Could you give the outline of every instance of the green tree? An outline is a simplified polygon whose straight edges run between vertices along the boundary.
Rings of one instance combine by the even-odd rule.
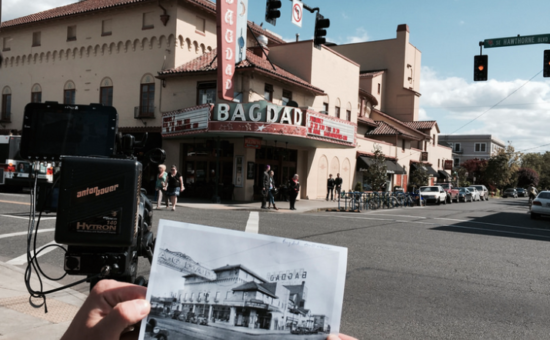
[[[532,153],[526,154],[522,156],[521,164],[523,168],[531,168],[539,174],[539,188],[550,188],[550,152],[545,152],[544,154],[536,153]]]
[[[409,183],[413,186],[417,188],[421,186],[423,186],[428,185],[429,179],[429,175],[426,168],[421,164],[419,164],[416,168],[416,170],[412,172],[411,177]]]
[[[371,186],[373,191],[381,191],[386,184],[387,178],[387,168],[385,164],[385,157],[383,153],[377,148],[374,152],[374,161],[368,168],[364,176],[367,181]]]
[[[539,182],[539,175],[535,170],[528,168],[521,168],[518,172],[518,186],[521,187],[527,187],[533,184],[537,186]]]
[[[520,152],[516,152],[513,146],[509,143],[505,149],[502,149],[488,160],[485,172],[485,179],[488,185],[492,185],[498,188],[505,189],[506,186],[515,186],[517,182],[517,173],[521,164],[522,155]]]

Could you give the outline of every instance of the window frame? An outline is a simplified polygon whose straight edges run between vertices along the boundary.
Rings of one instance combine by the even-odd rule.
[[[31,103],[41,103],[42,101],[42,91],[32,91],[31,94]],[[39,96],[38,100],[35,101],[35,96]]]
[[[462,151],[461,144],[462,143],[453,143],[453,151],[456,152],[460,152]],[[458,149],[457,147],[458,145]]]
[[[264,99],[269,102],[273,103],[273,97],[274,89],[272,84],[265,83],[264,90]],[[266,98],[266,94],[269,94],[270,99]]]
[[[11,36],[9,37],[4,37],[3,40],[2,51],[4,52],[11,51],[11,41],[14,39]]]
[[[329,115],[329,103],[327,102],[323,102],[323,108],[324,114]]]
[[[215,103],[217,92],[217,81],[213,80],[215,81],[201,81],[197,82],[197,90],[196,105],[201,105],[209,103],[210,102],[202,103],[201,98],[201,91],[204,90],[214,90],[213,102],[210,103]]]
[[[142,30],[154,29],[154,24],[148,25],[146,25],[147,14],[152,15],[153,12],[144,12],[142,16]]]
[[[453,167],[455,167],[459,165],[460,161],[460,160],[459,158],[455,158],[454,160],[453,158],[454,165],[453,163]]]
[[[41,31],[35,31],[37,32],[33,32],[32,43],[32,47],[37,47],[41,46]]]
[[[283,106],[287,106],[288,102],[292,101],[292,95],[293,95],[292,91],[284,89],[283,88],[281,100]],[[285,104],[285,99],[288,99],[286,103]]]
[[[340,115],[341,111],[341,107],[337,106],[335,106],[335,117],[339,118],[340,119],[341,119]]]
[[[76,29],[77,31],[77,25],[69,25],[71,26],[67,26],[67,41],[76,41],[77,39],[77,34]],[[72,37],[71,35],[71,31],[72,27],[74,29]]]
[[[114,89],[112,85],[110,86],[100,86],[100,91],[99,96],[100,94],[99,100],[100,104],[104,106],[113,106],[113,95]],[[103,91],[106,89],[110,89],[110,104],[108,103],[104,103],[103,100]]]
[[[140,86],[140,91],[139,112],[139,116],[142,117],[154,117],[155,112],[155,98],[156,86],[155,82],[151,82],[153,83],[141,83]],[[146,106],[142,105],[143,101],[143,95],[146,91],[143,91],[143,86],[148,86],[148,90],[146,92],[148,97],[147,100],[148,105]],[[145,107],[147,107],[147,111],[142,110]],[[153,109],[152,112],[148,110],[152,107]],[[153,95],[151,100],[150,96],[151,92]],[[151,85],[153,89],[152,91],[151,90]],[[152,102],[152,106],[151,105]]]
[[[487,143],[484,142],[474,143],[474,152],[479,153],[483,153],[487,152]],[[477,149],[479,145],[479,152]],[[482,145],[484,146],[482,151]]]
[[[347,121],[351,121],[351,110],[346,110],[346,119]]]
[[[76,101],[76,90],[74,89],[64,89],[63,96],[63,104],[68,105],[75,105]],[[67,94],[70,94],[68,93],[72,93],[72,102],[67,102]]]
[[[101,35],[102,36],[111,36],[112,34],[112,19],[104,19],[106,20],[102,20]],[[106,31],[105,27],[105,23],[107,22],[110,21],[110,23],[111,27],[109,31]]]
[[[196,16],[195,23],[195,32],[201,35],[205,36],[206,30],[206,20],[205,18],[200,16]],[[199,21],[202,20],[202,29],[203,30],[199,29]]]
[[[2,102],[1,107],[2,109],[0,113],[0,121],[5,122],[11,122],[11,106],[12,96],[11,92],[6,94],[2,94]]]

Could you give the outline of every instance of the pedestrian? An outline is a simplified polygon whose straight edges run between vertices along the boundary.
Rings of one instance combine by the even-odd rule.
[[[269,200],[268,209],[270,209],[272,204],[275,210],[279,210],[278,209],[275,204],[274,196],[277,192],[277,190],[274,179],[274,172],[272,169],[269,173],[270,175],[269,194]]]
[[[270,165],[266,165],[265,170],[263,174],[262,185],[262,193],[261,191],[262,197],[262,202],[261,209],[267,209],[266,203],[268,198],[270,181],[269,170],[270,172]]]
[[[343,184],[342,178],[341,178],[339,173],[337,173],[337,178],[336,176],[335,183],[336,195],[339,200],[340,196],[340,195],[342,187],[342,182]]]
[[[157,207],[154,209],[160,209],[161,207],[161,203],[164,196],[166,196],[167,181],[167,177],[168,175],[166,171],[166,165],[162,164],[161,163],[158,167],[159,173],[156,180],[155,191],[156,195]]]
[[[172,165],[170,174],[168,174],[168,178],[167,182],[168,184],[166,194],[169,198],[171,202],[172,208],[171,210],[174,211],[176,210],[177,199],[180,194],[185,188],[184,188],[182,175],[178,172],[176,166]],[[169,209],[168,203],[166,208]]]
[[[335,181],[332,177],[332,174],[329,174],[329,177],[327,181],[327,192],[326,201],[328,201],[329,199],[329,193],[330,195],[330,200],[332,201],[334,201],[334,191]]]
[[[300,189],[299,176],[298,174],[295,174],[291,180],[289,182],[288,186],[290,205],[290,210],[296,210],[295,207],[295,203]]]

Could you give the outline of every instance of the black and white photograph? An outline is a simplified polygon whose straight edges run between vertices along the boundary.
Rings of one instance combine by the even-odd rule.
[[[151,312],[142,325],[139,339],[201,339],[290,339],[294,340],[309,339],[319,340],[325,339],[329,333],[338,333],[340,328],[347,260],[347,248],[328,245],[165,220],[160,220],[147,294],[147,298],[151,304]]]

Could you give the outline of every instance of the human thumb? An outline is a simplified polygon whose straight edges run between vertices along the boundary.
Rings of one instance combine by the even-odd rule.
[[[328,340],[341,340],[339,336],[334,334],[330,334],[327,339]]]
[[[149,314],[151,306],[148,301],[141,299],[127,301],[117,304],[107,316],[97,325],[100,335],[100,339],[109,340],[118,340],[125,329],[141,321],[145,316]]]

